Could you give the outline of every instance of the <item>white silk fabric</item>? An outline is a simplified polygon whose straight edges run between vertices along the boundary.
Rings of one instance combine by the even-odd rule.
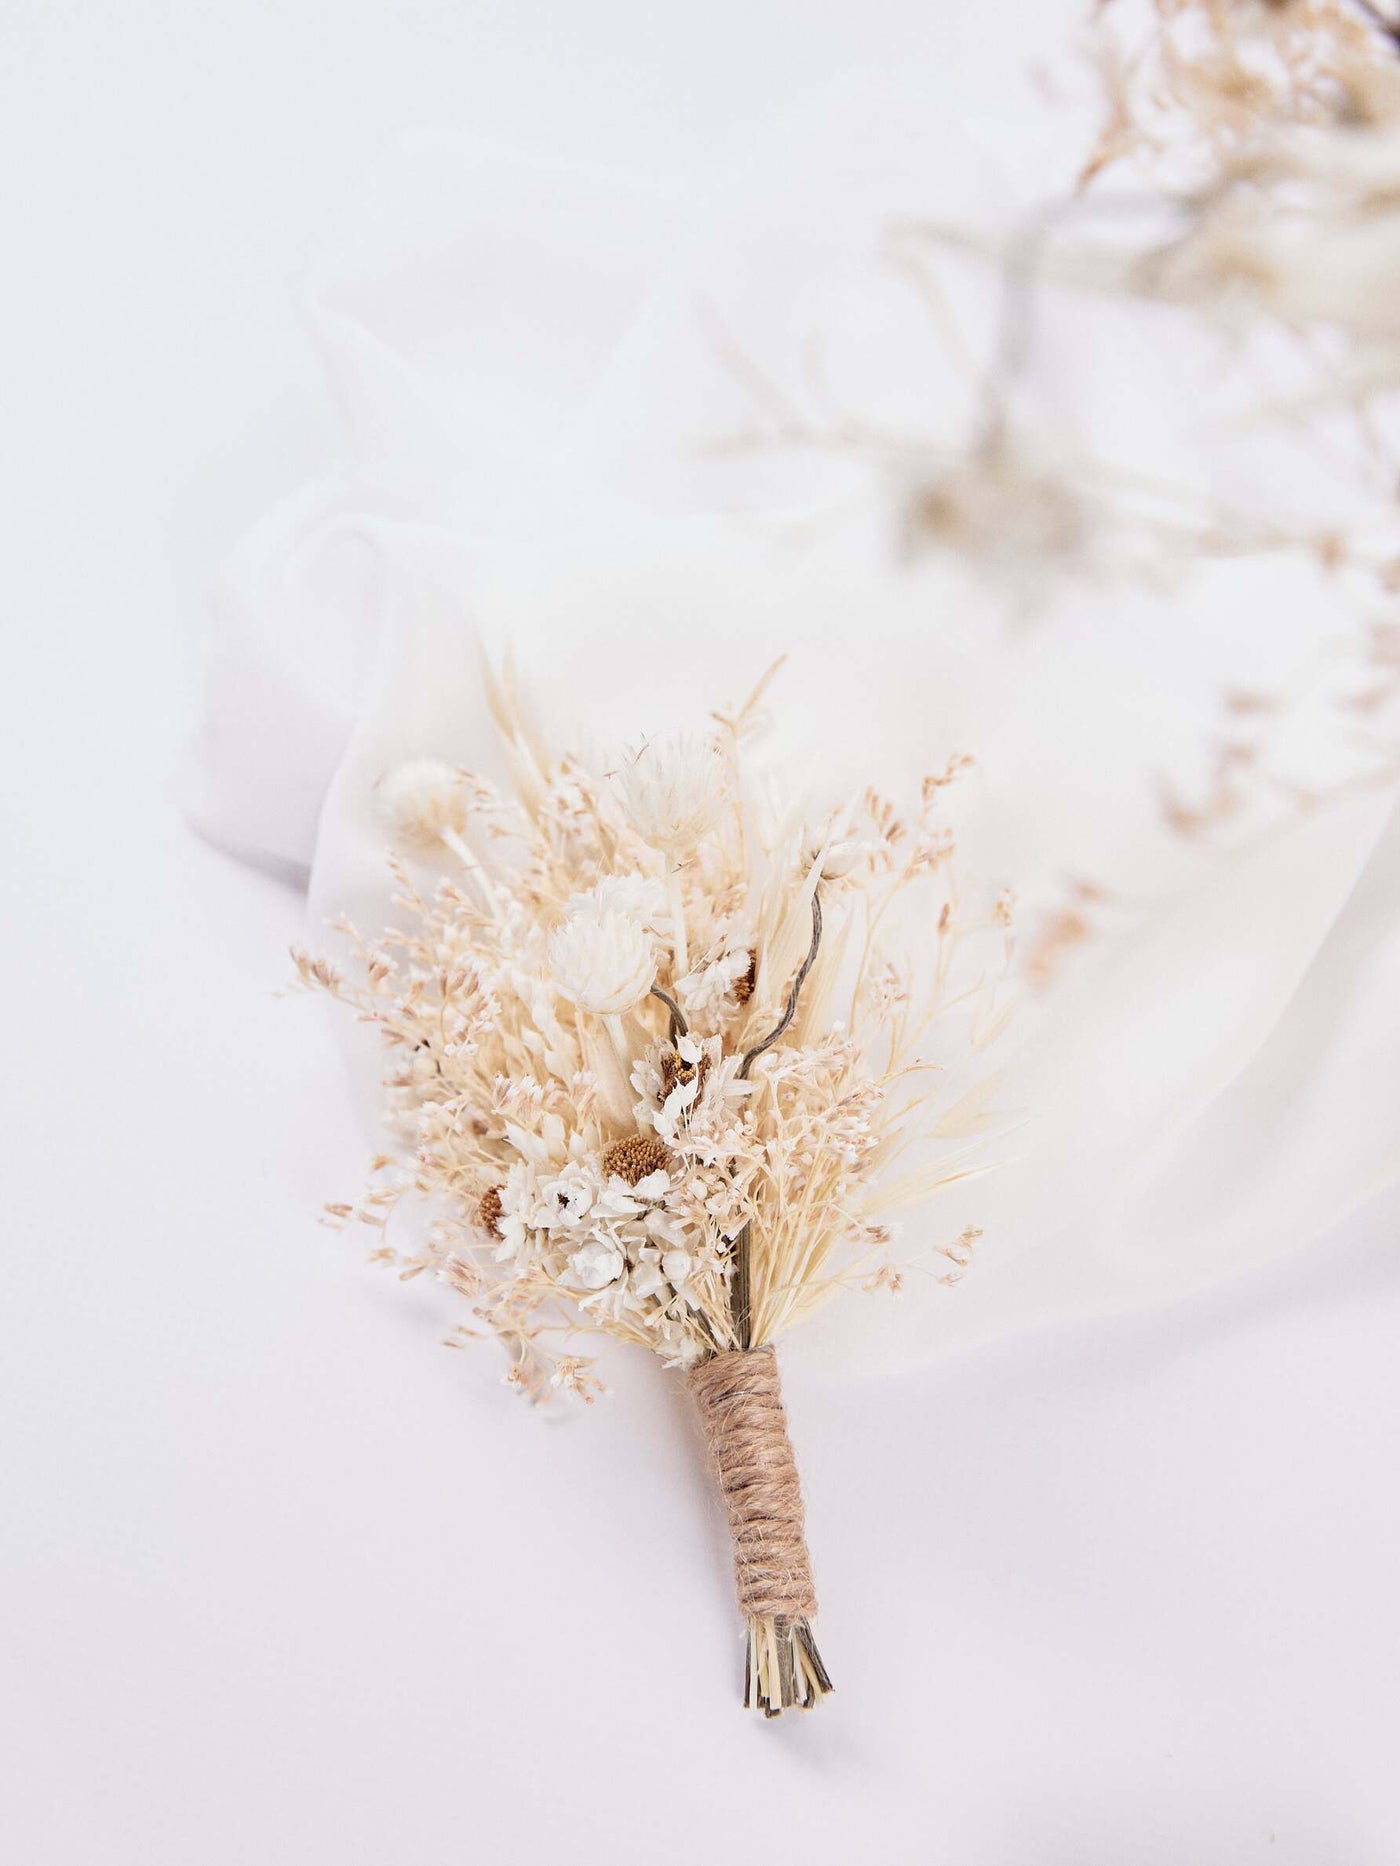
[[[769,760],[827,803],[870,781],[896,793],[961,750],[978,759],[959,820],[961,859],[985,884],[1045,902],[1068,877],[1089,877],[1122,906],[1016,1025],[1007,1066],[1017,1118],[992,1171],[921,1210],[901,1252],[983,1228],[974,1268],[955,1290],[914,1273],[900,1295],[843,1295],[784,1349],[863,1369],[909,1362],[1019,1326],[1183,1294],[1305,1243],[1393,1178],[1400,1159],[1400,822],[1391,785],[1361,784],[1222,845],[1172,836],[1159,810],[1158,774],[1197,770],[1221,687],[1281,682],[1338,632],[1336,593],[1317,569],[1276,555],[1188,570],[1165,588],[1064,576],[1033,620],[1015,620],[995,583],[954,553],[901,562],[879,468],[855,435],[898,432],[955,450],[976,420],[1004,300],[995,267],[965,263],[935,308],[890,253],[891,230],[928,218],[1004,233],[1070,170],[1059,127],[988,139],[933,92],[856,82],[781,127],[735,173],[693,189],[539,164],[506,150],[426,135],[405,145],[329,243],[306,284],[306,321],[344,425],[340,466],[265,518],[226,566],[215,591],[205,714],[189,772],[189,811],[206,833],[241,855],[307,875],[313,930],[341,912],[370,927],[386,912],[385,836],[374,787],[399,761],[430,755],[493,771],[479,656],[508,654],[556,742],[603,750],[739,699],[780,654]],[[1211,433],[1200,406],[1233,387],[1214,352],[1140,308],[1049,295],[1035,339],[1035,418],[1106,460],[1231,496],[1241,483],[1292,500],[1310,472],[1305,449]],[[1332,749],[1322,726],[1291,747],[1295,770],[1326,772]],[[373,1056],[350,1052],[372,1103]]]

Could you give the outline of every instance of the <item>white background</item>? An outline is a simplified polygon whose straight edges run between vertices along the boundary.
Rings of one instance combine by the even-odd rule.
[[[736,1709],[739,1652],[721,1532],[686,1413],[659,1370],[620,1361],[612,1400],[584,1415],[533,1416],[496,1385],[494,1364],[436,1349],[443,1317],[431,1290],[399,1290],[313,1217],[358,1180],[362,1158],[329,1036],[314,1006],[277,999],[300,898],[206,849],[180,826],[173,779],[191,713],[199,591],[222,550],[315,462],[317,389],[294,318],[295,279],[310,242],[398,130],[437,123],[621,167],[694,173],[774,107],[869,54],[994,61],[1024,21],[1045,42],[1069,9],[923,6],[520,4],[8,5],[3,21],[5,472],[5,1189],[0,1381],[0,1854],[25,1866],[433,1866],[446,1860],[944,1862],[983,1866],[1262,1861],[1387,1866],[1400,1854],[1400,1510],[1394,1485],[1400,1308],[1393,1202],[1271,1273],[1151,1314],[1016,1339],[896,1381],[789,1380],[837,1698],[816,1717],[767,1727]]]

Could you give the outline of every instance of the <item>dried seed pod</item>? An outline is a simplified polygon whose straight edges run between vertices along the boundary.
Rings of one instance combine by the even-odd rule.
[[[758,956],[756,951],[750,951],[748,970],[734,983],[733,990],[734,997],[740,1005],[746,1004],[751,1000],[756,985],[757,965]]]
[[[709,1054],[701,1054],[697,1062],[688,1061],[675,1050],[670,1050],[660,1057],[660,1068],[662,1083],[661,1101],[665,1101],[677,1086],[688,1087],[699,1075],[699,1089],[703,1090],[710,1068]]]

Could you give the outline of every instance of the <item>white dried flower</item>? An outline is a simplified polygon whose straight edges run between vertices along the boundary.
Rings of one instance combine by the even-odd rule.
[[[643,1249],[639,1254],[637,1263],[631,1269],[628,1276],[629,1293],[640,1302],[664,1293],[666,1280],[654,1249]]]
[[[809,838],[808,853],[809,863],[821,859],[820,877],[823,881],[832,882],[846,880],[869,866],[880,850],[880,844],[873,836],[857,834],[853,829],[834,834],[824,844],[820,838]]]
[[[733,1011],[741,1000],[740,988],[747,979],[751,982],[754,954],[750,941],[746,936],[740,943],[721,953],[718,957],[679,980],[675,989],[678,1000],[692,1018],[713,1022]]]
[[[615,911],[626,915],[650,931],[660,933],[667,931],[670,911],[666,888],[660,878],[653,874],[604,875],[591,889],[572,895],[567,905],[569,910]]]
[[[625,1256],[615,1243],[605,1238],[590,1238],[568,1257],[569,1280],[573,1287],[583,1290],[598,1291],[617,1281],[627,1267]]]
[[[615,777],[630,824],[647,844],[673,855],[696,845],[716,824],[725,798],[725,766],[714,746],[697,735],[680,733],[649,740],[629,755]]]
[[[661,1258],[661,1268],[666,1279],[678,1290],[685,1284],[691,1273],[693,1260],[689,1251],[681,1248],[673,1248],[664,1252]]]
[[[446,831],[460,836],[469,817],[469,795],[459,773],[442,760],[422,759],[405,763],[386,775],[378,785],[380,806],[397,839],[412,846],[430,847],[439,842]]]
[[[537,1202],[533,1217],[535,1224],[551,1229],[568,1228],[577,1225],[592,1209],[598,1189],[596,1181],[586,1168],[571,1163],[557,1174],[539,1181],[537,1188]]]
[[[562,994],[583,1009],[602,1015],[621,1014],[631,1009],[649,991],[656,975],[657,958],[654,943],[641,923],[629,913],[601,904],[594,895],[583,895],[549,940],[548,959],[553,981]]]

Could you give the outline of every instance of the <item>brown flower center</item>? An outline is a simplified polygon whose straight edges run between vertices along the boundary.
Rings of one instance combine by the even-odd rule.
[[[709,1054],[702,1054],[698,1064],[686,1061],[674,1050],[667,1050],[660,1059],[660,1071],[662,1083],[661,1099],[663,1104],[675,1088],[688,1086],[698,1078],[702,1091],[710,1068]]]
[[[607,1174],[621,1178],[633,1187],[654,1172],[670,1168],[673,1160],[672,1152],[665,1144],[653,1137],[637,1135],[613,1143],[604,1151],[602,1163]]]

